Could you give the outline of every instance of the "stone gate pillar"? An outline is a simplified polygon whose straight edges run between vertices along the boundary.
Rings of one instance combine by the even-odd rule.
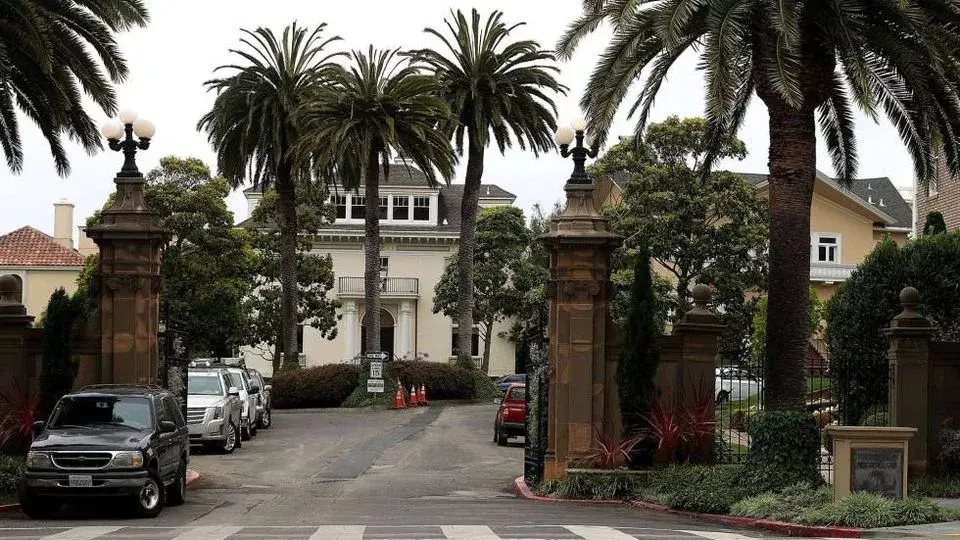
[[[567,199],[565,209],[551,224],[551,230],[541,238],[550,253],[549,314],[549,345],[548,444],[544,473],[546,480],[562,476],[571,461],[584,456],[597,444],[598,433],[608,437],[620,435],[620,416],[615,375],[617,358],[615,347],[607,347],[616,340],[609,308],[613,297],[610,279],[610,254],[620,244],[621,238],[607,229],[607,220],[597,213],[594,198],[594,185],[582,169],[585,156],[596,156],[596,148],[588,151],[581,146],[583,131],[577,133],[577,148],[570,152],[561,144],[563,155],[573,154],[576,168],[565,188]]]
[[[133,140],[134,125],[132,121],[123,127],[124,140],[120,141],[120,133],[113,133],[116,138],[110,138],[110,148],[124,151],[126,159],[123,167],[114,180],[116,187],[115,199],[109,208],[103,211],[98,224],[87,229],[87,234],[100,248],[100,257],[97,278],[100,306],[99,310],[101,342],[100,382],[119,384],[156,384],[158,367],[159,294],[160,288],[160,250],[168,238],[167,232],[161,228],[155,215],[147,206],[144,197],[145,179],[136,166],[134,158],[137,149],[147,149],[153,129],[138,130],[139,142]]]

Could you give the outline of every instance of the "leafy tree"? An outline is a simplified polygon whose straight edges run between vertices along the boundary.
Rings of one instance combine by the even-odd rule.
[[[750,353],[750,358],[752,366],[762,366],[766,353],[767,335],[766,331],[767,297],[763,296],[757,301],[756,308],[753,314],[753,330]],[[815,289],[811,286],[809,290],[809,313],[808,336],[820,331],[825,312],[825,306],[820,300]]]
[[[478,323],[479,336],[485,343],[482,355],[481,373],[488,373],[490,353],[494,324],[502,320],[513,307],[508,307],[526,292],[515,288],[520,284],[512,282],[522,264],[522,255],[530,243],[530,236],[521,209],[510,206],[483,209],[478,216],[476,228],[477,249],[474,261],[475,290],[474,299],[475,303],[474,310]],[[458,270],[462,260],[459,253],[452,258],[435,288],[433,312],[453,317],[458,311]],[[464,329],[460,327],[459,333],[464,333]]]
[[[654,379],[659,363],[660,354],[658,340],[663,326],[658,327],[655,315],[656,304],[650,267],[650,258],[646,246],[641,246],[638,250],[631,293],[630,307],[624,329],[624,335],[620,358],[617,367],[617,380],[622,421],[624,432],[631,435],[646,427],[643,418],[650,413],[654,396]]]
[[[441,129],[455,141],[458,154],[467,153],[467,164],[461,208],[461,225],[458,251],[461,261],[474,260],[477,240],[474,235],[486,147],[493,141],[502,154],[515,143],[523,150],[530,149],[536,154],[554,148],[553,135],[556,128],[556,107],[550,94],[565,92],[565,88],[554,78],[559,69],[553,65],[553,52],[541,48],[537,42],[528,40],[510,41],[511,33],[524,23],[507,26],[502,13],[494,10],[482,24],[480,12],[473,8],[469,22],[463,11],[451,12],[451,19],[445,19],[447,34],[429,27],[425,31],[442,41],[441,52],[424,48],[413,53],[442,84],[441,94],[453,113],[441,123]],[[474,321],[474,264],[459,265],[457,321],[460,328],[472,328]],[[472,368],[469,333],[461,332],[458,338],[458,363]]]
[[[77,305],[61,286],[52,294],[44,314],[42,330],[42,356],[41,371],[39,383],[40,395],[39,411],[43,414],[49,414],[59,399],[71,391],[79,367],[73,358],[71,346],[74,326],[80,312]]]
[[[947,228],[942,213],[934,211],[927,214],[923,230],[923,235],[929,235],[942,234],[947,232]]]
[[[101,137],[94,121],[84,110],[84,94],[110,117],[117,112],[116,95],[112,84],[124,82],[129,72],[113,33],[147,25],[148,14],[143,0],[69,0],[58,2],[30,0],[11,0],[0,4],[0,50],[3,58],[0,72],[0,144],[9,168],[16,174],[22,170],[24,155],[17,109],[37,126],[49,145],[58,174],[66,177],[71,171],[62,136],[79,143],[89,154],[101,148]]]
[[[710,172],[704,179],[701,169],[705,156],[707,124],[703,119],[670,117],[666,121],[650,125],[638,155],[650,157],[648,162],[626,170],[640,170],[631,174],[619,205],[608,209],[613,229],[626,237],[625,246],[615,261],[615,271],[635,267],[635,246],[645,244],[649,249],[656,271],[665,275],[673,285],[673,292],[660,301],[670,306],[674,324],[679,321],[692,304],[691,289],[698,281],[716,287],[715,304],[721,307],[726,328],[721,339],[721,356],[740,359],[745,357],[753,304],[744,300],[745,292],[763,287],[766,273],[767,210],[765,201],[757,197],[755,189],[738,175],[727,172]],[[744,158],[746,151],[742,141],[731,139],[719,151],[722,157]],[[637,147],[629,138],[610,149],[618,162],[630,167],[622,158],[624,148]],[[602,157],[600,163],[609,171],[622,170],[610,166]],[[616,277],[623,282],[623,273]]]
[[[334,66],[331,62],[332,55],[324,56],[324,49],[338,37],[322,40],[325,23],[311,31],[295,23],[285,28],[280,39],[270,30],[262,27],[252,32],[244,30],[246,37],[241,40],[247,49],[232,51],[244,60],[245,65],[222,65],[217,70],[231,70],[232,75],[207,81],[206,86],[217,93],[213,108],[201,118],[197,128],[205,131],[216,151],[219,171],[234,188],[244,185],[248,179],[265,191],[273,185],[278,193],[281,267],[284,368],[298,366],[296,324],[298,303],[296,185],[313,179],[309,166],[309,157],[300,155],[299,142],[302,132],[297,111],[324,85]]]
[[[558,45],[559,54],[568,59],[584,37],[606,21],[614,33],[592,74],[581,103],[599,139],[605,137],[618,109],[635,81],[645,74],[643,85],[631,110],[637,117],[635,134],[642,133],[657,94],[675,61],[691,48],[700,58],[698,66],[704,71],[707,126],[703,170],[708,172],[724,145],[739,131],[754,92],[763,102],[769,115],[770,213],[770,295],[765,406],[769,410],[803,410],[810,250],[806,240],[810,231],[810,212],[816,168],[817,122],[841,183],[848,184],[856,176],[857,158],[853,109],[855,105],[872,118],[884,112],[894,124],[913,158],[916,176],[925,182],[935,171],[932,143],[940,137],[951,173],[960,176],[960,57],[960,17],[951,1],[836,0],[831,2],[750,0],[731,2],[727,0],[667,0],[653,4],[628,0],[600,0],[584,3],[584,15],[572,23]]]
[[[282,339],[281,292],[281,262],[278,255],[279,235],[279,196],[272,190],[266,193],[252,213],[249,230],[252,245],[258,254],[253,291],[242,303],[247,325],[244,335],[245,343],[256,348],[262,357],[271,359],[275,373],[280,371]],[[315,185],[301,184],[297,186],[298,249],[297,253],[298,279],[298,306],[296,324],[305,324],[317,330],[323,338],[334,339],[337,334],[339,300],[327,296],[334,286],[333,264],[330,255],[311,254],[312,244],[311,236],[321,227],[334,221],[326,189]]]
[[[827,339],[830,356],[830,374],[838,403],[841,424],[859,426],[875,405],[886,404],[889,378],[887,355],[888,341],[882,331],[902,309],[899,298],[900,291],[907,286],[915,287],[920,293],[920,312],[932,320],[934,326],[933,341],[957,341],[960,337],[960,290],[956,285],[960,280],[960,232],[955,232],[920,237],[901,247],[888,238],[879,243],[830,300],[827,307]]]
[[[435,127],[449,115],[447,104],[437,95],[440,89],[435,78],[424,74],[398,57],[397,51],[378,51],[371,46],[368,53],[353,51],[350,69],[338,68],[332,72],[329,85],[319,89],[303,107],[301,115],[304,131],[301,149],[312,157],[314,167],[318,170],[337,175],[348,189],[363,188],[365,196],[365,270],[364,274],[366,351],[380,351],[380,281],[379,182],[389,176],[391,153],[396,151],[423,172],[429,185],[436,185],[438,178],[448,182],[454,175],[455,157],[446,136]]]

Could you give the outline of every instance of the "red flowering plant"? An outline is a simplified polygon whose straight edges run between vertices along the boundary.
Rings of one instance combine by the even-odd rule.
[[[716,422],[714,412],[714,397],[711,389],[701,384],[694,394],[696,400],[689,406],[679,406],[674,391],[659,392],[649,415],[643,417],[649,427],[645,431],[646,437],[656,442],[654,462],[665,463],[680,461],[707,462],[712,454],[712,444],[707,444],[715,432]]]
[[[0,394],[0,453],[13,454],[25,454],[33,440],[33,425],[37,419],[37,411],[39,404],[39,396],[30,391],[29,387],[15,380],[8,392]]]
[[[613,434],[604,433],[599,429],[595,429],[596,445],[585,455],[581,461],[586,466],[603,469],[614,469],[619,467],[629,460],[631,451],[643,440],[643,436],[621,438]]]

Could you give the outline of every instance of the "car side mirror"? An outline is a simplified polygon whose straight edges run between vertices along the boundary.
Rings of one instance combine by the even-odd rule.
[[[271,390],[272,392],[272,385],[268,384],[264,386],[264,391],[270,392]]]
[[[260,387],[256,385],[252,385],[250,388],[249,392],[252,394],[258,394],[260,391]]]
[[[236,387],[230,387],[228,390],[228,395],[233,396],[239,396],[240,393],[238,388]]]
[[[168,433],[175,432],[177,428],[176,424],[172,421],[164,420],[159,423],[160,432],[164,433]]]
[[[34,437],[40,435],[45,428],[47,422],[43,421],[36,421],[32,424],[32,428]]]

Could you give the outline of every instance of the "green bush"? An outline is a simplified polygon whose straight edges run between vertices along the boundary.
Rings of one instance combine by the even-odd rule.
[[[745,482],[745,469],[741,466],[717,466],[690,465],[686,466],[672,466],[657,472],[651,480],[648,487],[640,492],[643,497],[676,509],[715,514],[727,513],[732,505],[749,494],[753,488],[749,482]]]
[[[950,513],[931,501],[919,499],[909,499],[902,501],[894,501],[875,494],[859,492],[851,494],[837,501],[806,510],[799,517],[798,521],[803,524],[871,528],[923,524],[944,521],[950,519]]]
[[[816,421],[813,417],[806,413],[777,411],[760,413],[751,419],[748,432],[751,440],[749,459],[751,466],[748,471],[760,491],[775,491],[799,482],[808,482],[816,485],[822,482],[818,466],[820,455],[820,435]]]
[[[389,376],[395,379],[399,379],[408,392],[413,384],[418,388],[422,384],[426,385],[429,400],[474,399],[476,396],[476,388],[479,380],[474,374],[484,377],[477,371],[465,369],[452,365],[416,360],[418,361],[398,361],[389,363]]]
[[[0,455],[0,493],[16,493],[21,480],[25,472],[25,465],[24,458],[10,456]]]
[[[359,366],[347,364],[329,364],[308,368],[281,372],[272,377],[273,406],[278,409],[291,408],[310,408],[339,407],[358,385],[361,373]]]
[[[884,409],[867,415],[861,420],[859,425],[866,426],[889,426],[889,413]]]
[[[922,475],[910,477],[909,492],[911,496],[918,497],[955,498],[960,497],[960,477],[954,476],[943,476]]]
[[[800,483],[787,487],[777,492],[767,492],[741,500],[732,506],[730,513],[734,515],[762,519],[769,519],[792,522],[797,520],[803,512],[808,509],[821,507],[831,502],[833,497],[832,489],[828,486],[815,487],[807,483]]]
[[[960,232],[919,237],[900,248],[889,238],[879,243],[874,250],[842,285],[829,303],[827,311],[827,334],[830,357],[830,374],[841,414],[840,424],[854,425],[873,407],[886,402],[888,380],[887,339],[881,332],[902,309],[898,295],[905,286],[913,286],[919,291],[921,302],[920,311],[931,319],[936,327],[934,339],[955,339],[960,328],[960,289],[956,285],[960,280]]]
[[[938,451],[937,458],[938,472],[947,476],[956,476],[960,475],[960,430],[952,428],[943,428],[938,435]]]
[[[614,472],[601,475],[571,473],[563,477],[545,482],[536,488],[536,492],[541,495],[560,499],[577,500],[627,500],[632,499],[638,490],[645,485],[647,478],[641,475],[631,474],[620,474]]]
[[[650,267],[649,249],[645,245],[638,248],[627,316],[623,329],[623,343],[616,373],[617,386],[619,390],[619,401],[624,433],[636,433],[649,425],[643,418],[651,413],[654,396],[655,377],[660,359],[659,337],[662,326],[658,327],[656,317],[656,303]]]
[[[42,338],[43,346],[41,372],[39,381],[41,414],[49,414],[61,397],[70,392],[78,371],[78,364],[73,360],[71,346],[75,322],[80,314],[78,304],[60,287],[51,295],[43,317]]]

